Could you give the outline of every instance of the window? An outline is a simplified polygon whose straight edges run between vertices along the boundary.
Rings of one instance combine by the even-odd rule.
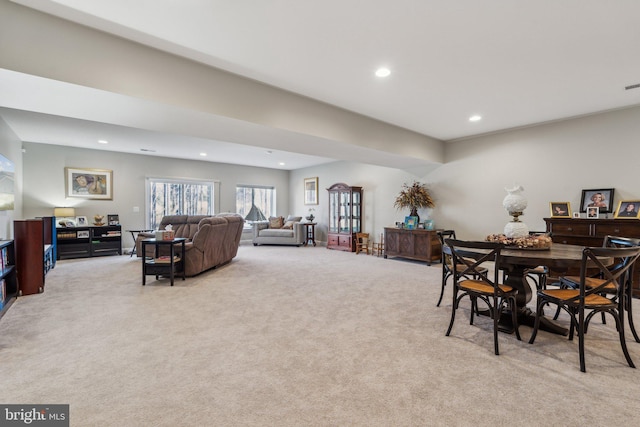
[[[236,187],[236,212],[242,216],[248,221],[256,221],[265,219],[276,214],[275,199],[276,192],[274,187],[259,186],[251,185],[240,185]]]
[[[147,214],[148,228],[152,229],[156,229],[165,215],[212,215],[214,211],[214,182],[191,180],[186,180],[159,178],[147,178],[147,205],[146,210]]]

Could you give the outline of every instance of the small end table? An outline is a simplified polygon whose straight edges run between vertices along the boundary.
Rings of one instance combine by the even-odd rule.
[[[309,223],[303,223],[305,236],[304,246],[307,246],[310,241],[314,246],[316,246],[315,237],[315,227],[317,223],[311,222],[307,222]]]
[[[126,231],[130,232],[134,242],[132,252],[131,250],[130,257],[132,257],[136,252],[136,243],[137,235],[142,232],[150,232],[154,231],[150,229],[147,229],[143,230],[128,230]]]
[[[174,286],[174,277],[177,272],[181,272],[182,280],[185,280],[185,267],[184,263],[185,253],[185,246],[186,238],[175,238],[171,240],[144,239],[141,243],[142,257],[142,285],[145,286],[147,275],[155,275],[157,280],[160,275],[169,275],[171,286]],[[159,246],[169,246],[169,255],[166,261],[158,258],[146,257],[146,245],[154,245],[156,257],[158,257],[159,251]],[[176,245],[180,245],[180,256],[176,257],[175,249]]]

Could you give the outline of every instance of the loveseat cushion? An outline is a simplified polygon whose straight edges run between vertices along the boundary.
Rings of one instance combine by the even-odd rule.
[[[269,220],[269,228],[272,229],[280,229],[283,227],[284,223],[284,218],[281,216],[277,217],[270,217]]]
[[[288,216],[282,228],[287,229],[293,229],[294,223],[296,222],[300,222],[302,218],[303,217],[298,217]]]
[[[285,228],[279,229],[268,228],[266,229],[260,230],[259,235],[261,237],[286,237],[291,238],[295,235],[293,229],[283,229]]]

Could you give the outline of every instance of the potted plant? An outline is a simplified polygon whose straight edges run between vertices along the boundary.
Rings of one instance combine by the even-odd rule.
[[[396,198],[394,205],[397,209],[410,208],[411,210],[409,215],[418,217],[418,223],[419,221],[419,217],[417,211],[420,208],[431,208],[435,206],[435,204],[425,184],[414,181],[412,185],[404,183],[401,191]]]

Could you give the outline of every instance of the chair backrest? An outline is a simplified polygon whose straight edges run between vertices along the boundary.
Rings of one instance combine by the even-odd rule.
[[[436,232],[442,246],[444,247],[445,243],[445,239],[452,239],[456,240],[456,237],[455,230],[439,230]]]
[[[499,273],[501,266],[501,251],[505,245],[496,242],[476,241],[466,241],[451,239],[445,239],[445,244],[450,248],[453,264],[453,269],[454,283],[456,283],[462,278],[474,276],[479,280],[486,282],[488,285],[493,286],[496,294],[501,295],[504,293],[499,286]],[[494,262],[494,271],[493,278],[488,274],[483,274],[482,264],[486,262]]]
[[[589,295],[602,293],[609,285],[613,284],[617,290],[618,295],[623,298],[622,294],[625,292],[625,285],[628,283],[627,276],[631,268],[640,256],[640,246],[633,246],[631,247],[588,247],[583,250],[580,278],[580,294],[574,299],[577,301],[582,300]],[[587,271],[595,267],[599,270],[600,276],[603,280],[596,286],[591,285],[587,286],[587,280],[590,276]],[[607,265],[612,258],[618,261],[615,265]]]
[[[451,255],[448,247],[445,243],[445,239],[451,239],[456,240],[455,230],[438,230],[436,233],[441,243],[442,263],[444,269],[447,269],[453,266]]]
[[[640,246],[640,239],[608,235],[603,239],[603,247],[609,247],[613,248],[620,247],[627,247]]]

